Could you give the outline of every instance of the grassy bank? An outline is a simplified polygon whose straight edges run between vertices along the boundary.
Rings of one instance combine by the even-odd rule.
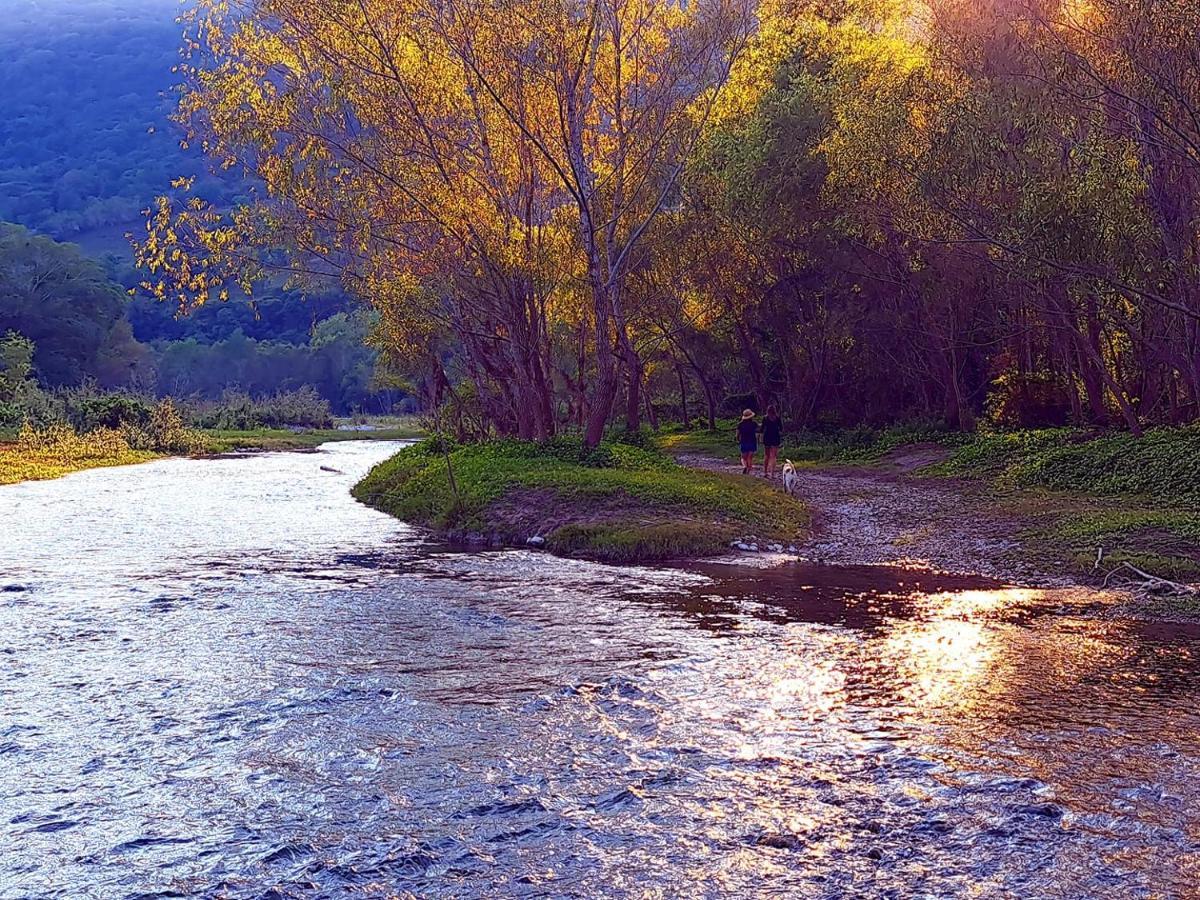
[[[0,485],[57,478],[72,472],[93,468],[134,464],[171,456],[189,455],[200,456],[237,452],[298,450],[312,448],[331,441],[360,440],[399,440],[417,438],[421,433],[414,422],[390,420],[371,430],[313,429],[182,430],[183,440],[138,440],[139,435],[117,429],[100,429],[80,435],[68,428],[60,427],[24,434],[16,430],[0,435]]]
[[[1054,510],[1026,536],[1059,555],[1073,572],[1090,571],[1095,565],[1098,548],[1105,550],[1101,568],[1108,569],[1124,561],[1163,577],[1191,580],[1200,577],[1200,427],[1152,430],[1139,439],[1123,432],[1099,435],[1078,430],[1062,429],[982,435],[952,450],[946,460],[922,471],[926,475],[987,479],[1000,494],[1042,495]]]
[[[522,545],[536,536],[550,552],[623,562],[702,556],[723,551],[733,539],[754,535],[761,542],[791,543],[801,536],[809,523],[806,509],[764,481],[702,472],[683,467],[658,451],[610,442],[585,453],[577,441],[560,439],[545,445],[510,441],[455,447],[448,454],[455,485],[451,485],[446,458],[430,440],[406,449],[374,469],[354,490],[355,497],[394,516],[458,537]]]
[[[131,448],[118,432],[110,431],[80,436],[68,430],[63,430],[55,435],[38,440],[18,439],[8,443],[0,443],[0,485],[57,478],[75,471],[112,466],[133,464],[160,458],[163,454]]]

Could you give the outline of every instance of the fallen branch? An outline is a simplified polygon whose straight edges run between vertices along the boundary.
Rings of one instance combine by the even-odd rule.
[[[1171,593],[1192,596],[1200,596],[1200,587],[1177,582],[1148,573],[1127,562],[1123,562],[1107,573],[1104,579],[1103,586],[1107,588],[1112,578],[1120,572],[1127,570],[1137,576],[1146,590],[1155,593]],[[1098,554],[1097,565],[1101,558]]]

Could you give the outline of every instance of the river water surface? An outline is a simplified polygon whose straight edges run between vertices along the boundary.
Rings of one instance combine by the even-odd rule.
[[[897,570],[745,567],[615,568],[524,552],[463,553],[427,542],[417,531],[353,502],[347,488],[396,445],[347,441],[314,454],[272,454],[225,460],[170,460],[0,489],[0,897],[790,896],[795,897],[1196,897],[1200,867],[1200,635],[1185,630],[1104,622],[1081,614],[1087,599]]]

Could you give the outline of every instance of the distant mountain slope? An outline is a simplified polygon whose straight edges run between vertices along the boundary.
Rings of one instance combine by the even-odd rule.
[[[171,0],[4,0],[0,24],[0,219],[15,222],[60,239],[76,240],[92,251],[126,252],[122,234],[141,227],[141,211],[179,175],[200,175],[206,195],[221,198],[236,189],[236,183],[207,176],[203,159],[179,149],[179,136],[168,121],[181,28],[175,21],[180,6]]]

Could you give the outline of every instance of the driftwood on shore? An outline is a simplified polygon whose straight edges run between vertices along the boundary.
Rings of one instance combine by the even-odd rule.
[[[1109,587],[1113,580],[1124,575],[1136,588],[1151,594],[1170,594],[1182,596],[1200,597],[1200,586],[1178,582],[1149,573],[1127,562],[1122,562],[1106,573],[1102,583],[1105,588]],[[1102,547],[1098,549],[1093,571],[1099,572],[1104,560],[1104,551]],[[1127,577],[1132,574],[1132,580]]]

